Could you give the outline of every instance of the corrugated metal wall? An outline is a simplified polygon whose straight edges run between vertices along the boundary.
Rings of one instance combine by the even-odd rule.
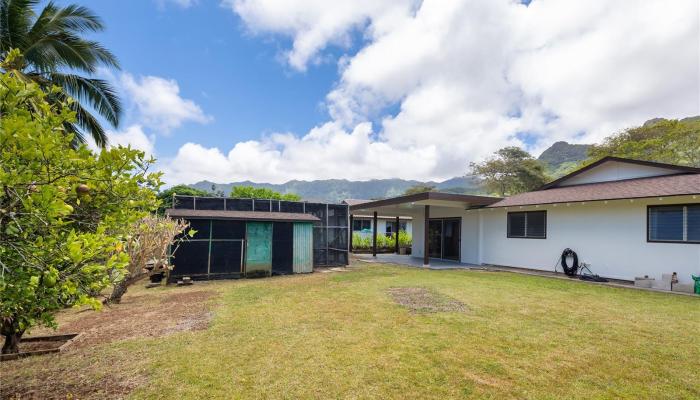
[[[293,234],[293,273],[309,273],[313,271],[313,227],[311,223],[294,223]]]

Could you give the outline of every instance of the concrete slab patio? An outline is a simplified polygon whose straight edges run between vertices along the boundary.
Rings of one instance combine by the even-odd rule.
[[[424,268],[423,259],[422,257],[414,257],[409,255],[387,254],[377,254],[376,258],[369,254],[353,254],[353,257],[358,260],[363,262],[378,263],[385,263],[406,266]],[[484,267],[479,265],[462,263],[455,261],[436,259],[430,259],[430,265],[425,268],[435,270],[458,269],[485,269]]]

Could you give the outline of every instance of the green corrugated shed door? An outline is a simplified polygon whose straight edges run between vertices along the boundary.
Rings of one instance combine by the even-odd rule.
[[[271,275],[272,257],[272,234],[273,224],[270,222],[248,222],[246,225],[246,276],[255,275]]]
[[[293,232],[293,273],[309,273],[313,271],[313,227],[311,223],[294,223]]]

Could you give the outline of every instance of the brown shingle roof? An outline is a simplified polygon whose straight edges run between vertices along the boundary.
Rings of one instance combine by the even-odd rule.
[[[587,201],[594,201],[626,199],[700,194],[700,174],[679,174],[675,175],[586,184],[560,187],[529,192],[511,196],[487,207],[503,207]]]
[[[169,209],[165,211],[168,216],[176,218],[203,218],[226,219],[251,220],[264,221],[290,221],[313,222],[320,221],[320,219],[310,214],[295,213],[275,212],[245,211],[202,210],[182,209]]]

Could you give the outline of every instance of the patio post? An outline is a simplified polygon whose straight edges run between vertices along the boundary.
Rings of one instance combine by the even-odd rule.
[[[354,229],[353,225],[354,221],[354,215],[350,213],[349,220],[349,249],[351,253],[353,249],[353,235]]]
[[[372,246],[372,253],[373,257],[376,257],[377,253],[377,229],[378,215],[376,211],[373,214],[373,230],[372,235],[373,239]]]
[[[395,226],[395,231],[396,229],[395,236],[395,253],[398,254],[399,254],[399,240],[400,224],[400,220],[399,216],[396,217]]]
[[[423,248],[424,255],[423,260],[424,266],[429,266],[429,227],[430,209],[430,205],[425,205],[424,212],[424,250]]]

